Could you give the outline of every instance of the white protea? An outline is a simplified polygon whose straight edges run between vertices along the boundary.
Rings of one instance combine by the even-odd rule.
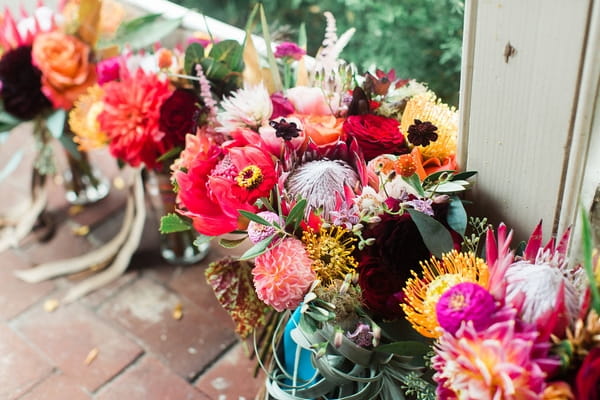
[[[288,193],[293,197],[297,197],[306,199],[308,204],[307,212],[321,210],[321,214],[325,219],[329,221],[331,212],[336,211],[336,196],[344,196],[345,191],[345,187],[355,188],[359,182],[359,177],[352,167],[342,160],[334,160],[322,159],[307,162],[301,165],[292,172],[288,177],[285,184]]]
[[[249,86],[239,89],[230,96],[223,99],[221,103],[223,110],[217,114],[217,119],[221,126],[217,130],[221,132],[228,132],[240,128],[247,128],[257,130],[262,125],[267,124],[272,114],[273,108],[269,93],[262,82],[254,86]]]

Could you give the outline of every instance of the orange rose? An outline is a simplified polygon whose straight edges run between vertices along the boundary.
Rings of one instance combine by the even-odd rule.
[[[292,115],[300,119],[302,123],[305,135],[314,143],[319,146],[323,146],[335,143],[342,137],[342,128],[344,120],[341,118],[336,118],[331,115]]]
[[[32,49],[32,60],[34,65],[42,71],[42,91],[52,102],[55,108],[71,109],[75,99],[86,91],[88,87],[95,83],[96,77],[95,66],[89,62],[90,49],[86,44],[74,37],[58,32],[50,32],[37,35],[34,41]]]

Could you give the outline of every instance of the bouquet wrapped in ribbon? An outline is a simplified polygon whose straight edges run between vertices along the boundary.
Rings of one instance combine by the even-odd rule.
[[[218,236],[221,244],[231,248],[249,240],[251,246],[237,259],[231,258],[212,263],[205,275],[225,309],[229,311],[242,338],[259,329],[263,349],[273,346],[273,360],[268,366],[267,392],[277,399],[318,398],[371,398],[377,394],[392,400],[411,393],[432,393],[433,385],[422,378],[426,345],[406,339],[417,336],[406,323],[402,329],[390,322],[403,322],[404,287],[412,270],[433,256],[438,258],[460,246],[467,227],[467,215],[457,194],[465,190],[473,173],[458,173],[455,161],[458,123],[456,111],[437,100],[434,94],[415,81],[396,79],[394,71],[360,75],[337,57],[353,31],[337,37],[334,17],[327,13],[328,26],[325,41],[308,74],[302,47],[292,43],[282,44],[266,57],[272,74],[281,60],[285,86],[277,74],[267,80],[248,36],[244,48],[245,86],[224,97],[211,127],[222,135],[220,143],[203,131],[186,137],[186,145],[171,170],[178,204],[177,213],[162,218],[163,231],[184,229],[189,224],[208,237]],[[405,338],[404,345],[387,346],[398,338]]]

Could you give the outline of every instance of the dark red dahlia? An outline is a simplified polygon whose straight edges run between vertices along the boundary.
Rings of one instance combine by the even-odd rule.
[[[20,46],[4,54],[0,60],[0,94],[5,110],[12,115],[23,120],[30,120],[45,109],[50,107],[51,103],[41,91],[41,71],[32,65],[31,56],[31,46]]]
[[[165,133],[165,141],[169,143],[169,147],[181,146],[185,146],[185,135],[189,133],[194,135],[194,131],[199,115],[199,105],[200,100],[196,94],[189,90],[177,88],[163,103],[160,108],[160,113],[159,126],[161,131]]]

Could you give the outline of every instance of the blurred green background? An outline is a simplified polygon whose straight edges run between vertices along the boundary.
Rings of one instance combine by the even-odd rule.
[[[331,11],[336,18],[339,35],[352,26],[357,30],[351,41],[342,54],[342,58],[357,65],[360,74],[374,67],[386,70],[394,68],[399,78],[413,78],[425,83],[445,101],[454,105],[458,103],[464,0],[322,0],[318,1],[302,0],[263,0],[271,30],[277,40],[297,41],[300,23],[306,24],[309,55],[314,55],[321,44],[325,29],[324,11]],[[235,26],[244,27],[255,2],[244,0],[171,0],[177,3]]]

